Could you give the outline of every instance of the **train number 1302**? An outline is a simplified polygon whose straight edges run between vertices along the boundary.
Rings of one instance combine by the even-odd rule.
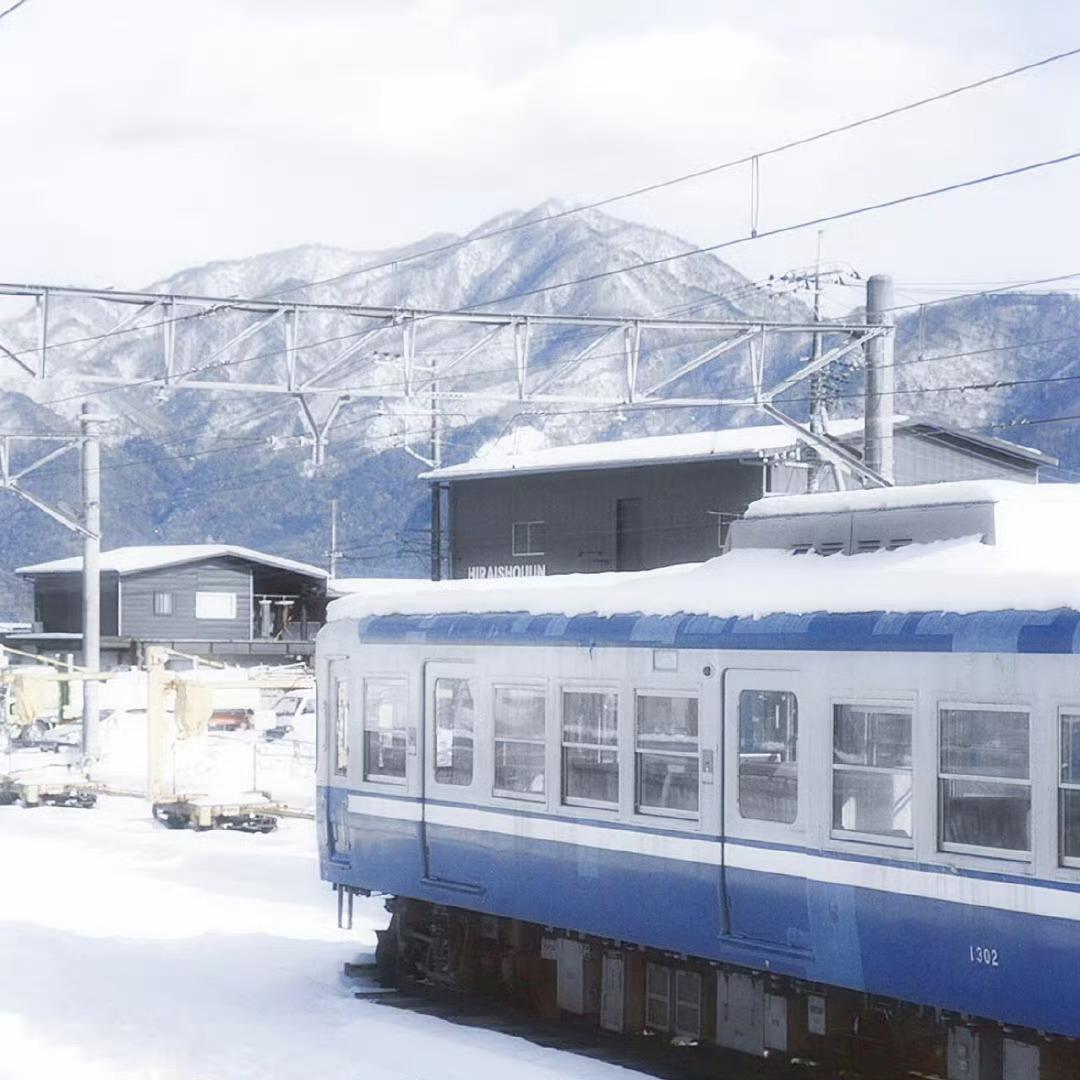
[[[998,950],[994,948],[977,945],[969,945],[969,958],[971,963],[995,968],[999,966],[999,959]]]

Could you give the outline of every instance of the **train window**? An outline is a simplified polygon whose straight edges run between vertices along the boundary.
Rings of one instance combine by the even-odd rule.
[[[761,690],[742,690],[739,697],[738,807],[742,818],[790,823],[796,820],[798,801],[797,747],[798,705],[796,695],[789,691]]]
[[[697,816],[699,799],[698,702],[697,698],[639,694],[636,700],[636,721],[635,736],[637,809],[643,813],[668,813],[691,816]]]
[[[474,718],[474,704],[468,680],[461,678],[436,678],[435,683],[435,780],[441,783],[466,786],[472,783],[474,750],[473,740]]]
[[[405,780],[407,740],[406,726],[408,686],[404,680],[376,679],[364,680],[364,780],[397,782]]]
[[[910,843],[912,834],[912,713],[909,709],[841,704],[833,706],[833,833],[862,834]]]
[[[494,768],[494,789],[496,794],[541,797],[545,790],[545,691],[540,688],[521,688],[497,686],[494,690],[493,708],[495,761]]]
[[[1028,854],[1031,850],[1030,821],[1029,718],[1027,712],[973,708],[943,708],[939,710],[939,797],[940,839],[943,847],[960,846]]]
[[[1060,776],[1059,789],[1060,855],[1062,862],[1071,865],[1080,865],[1080,710],[1062,713],[1060,717]]]
[[[333,709],[334,731],[334,770],[337,775],[346,775],[348,763],[349,715],[348,688],[347,679],[337,674],[333,681],[334,688],[331,700]]]
[[[618,728],[618,695],[614,692],[565,690],[562,695],[562,740],[563,802],[569,803],[617,805],[619,797]]]

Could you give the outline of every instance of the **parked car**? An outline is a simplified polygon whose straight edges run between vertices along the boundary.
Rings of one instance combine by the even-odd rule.
[[[212,711],[208,724],[209,730],[224,731],[251,730],[254,726],[254,710],[250,708],[219,708]]]

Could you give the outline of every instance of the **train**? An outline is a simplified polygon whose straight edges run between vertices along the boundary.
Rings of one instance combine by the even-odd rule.
[[[970,481],[761,498],[731,525],[723,553],[705,563],[638,572],[521,580],[418,583],[337,601],[317,639],[317,820],[321,876],[344,897],[385,893],[392,918],[376,956],[383,974],[460,988],[487,987],[624,1032],[647,1031],[760,1056],[842,1061],[878,1050],[881,1060],[956,1078],[1031,1080],[1077,1074],[1080,1033],[1080,727],[1080,485]]]

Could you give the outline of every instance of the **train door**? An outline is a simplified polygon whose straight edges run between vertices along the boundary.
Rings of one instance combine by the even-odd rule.
[[[811,805],[807,782],[807,736],[805,680],[797,671],[730,669],[723,675],[724,712],[723,739],[725,858],[723,893],[725,923],[728,933],[773,949],[804,951],[810,942],[806,879],[790,874],[790,851],[804,844]]]
[[[328,853],[331,858],[349,861],[349,840],[347,822],[348,782],[351,707],[347,657],[337,657],[328,659],[326,677],[322,685],[326,688],[319,718],[322,728],[319,744],[319,756],[324,763],[325,773],[320,779],[325,785],[325,814]]]
[[[467,806],[476,802],[475,793],[479,785],[479,745],[477,734],[480,690],[474,665],[467,662],[438,662],[425,665],[424,684],[424,734],[422,826],[426,877],[431,882],[457,889],[480,891],[473,883],[475,855],[466,824]]]

